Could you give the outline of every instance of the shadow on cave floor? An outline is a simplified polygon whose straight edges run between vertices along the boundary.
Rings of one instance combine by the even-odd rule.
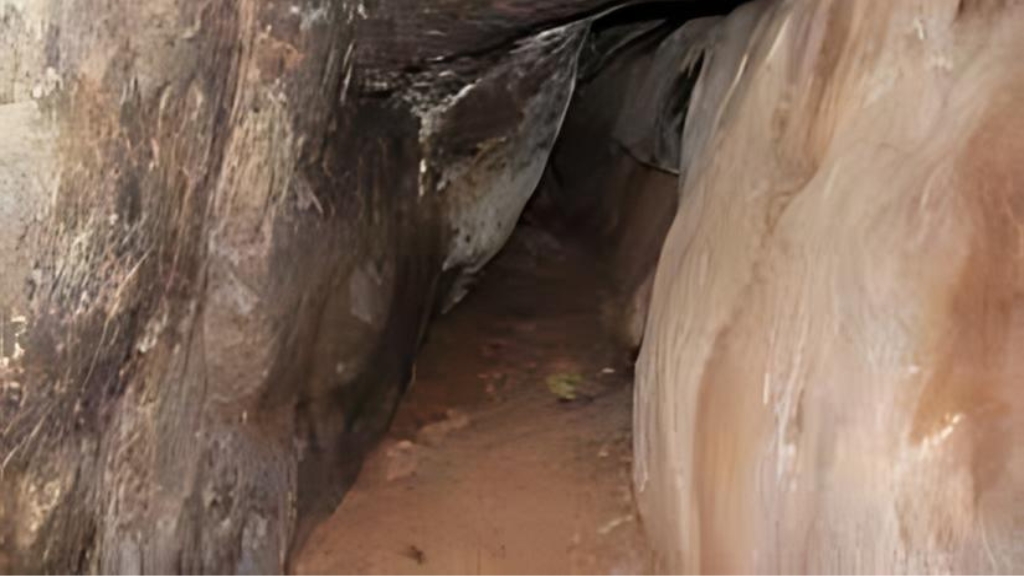
[[[369,456],[359,478],[336,512],[317,528],[293,564],[297,573],[635,573],[643,570],[647,556],[632,501],[630,477],[631,445],[632,371],[629,355],[616,345],[603,319],[610,315],[612,298],[596,257],[575,241],[558,238],[535,224],[521,224],[507,246],[463,303],[435,322],[417,362],[414,380],[386,438]]]

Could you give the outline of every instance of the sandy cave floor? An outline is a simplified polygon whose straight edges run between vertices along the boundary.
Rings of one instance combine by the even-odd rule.
[[[574,242],[560,240],[536,226],[522,225],[465,301],[449,314],[435,322],[417,362],[415,378],[387,436],[369,456],[357,482],[332,516],[315,530],[292,564],[298,574],[331,573],[596,573],[619,574],[643,572],[648,555],[633,504],[630,480],[632,377],[630,356],[614,343],[603,319],[610,306],[610,293],[592,254]]]

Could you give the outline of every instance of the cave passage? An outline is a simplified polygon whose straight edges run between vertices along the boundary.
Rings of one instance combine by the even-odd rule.
[[[687,8],[657,2],[621,11],[597,21],[581,51],[578,82],[543,177],[505,248],[470,283],[468,297],[432,322],[416,361],[411,382],[384,439],[368,456],[359,476],[333,514],[302,538],[291,569],[298,573],[638,573],[648,571],[650,558],[632,495],[633,362],[642,337],[654,268],[677,205],[679,142],[689,97],[699,72],[703,25],[693,19],[708,15],[707,5],[696,3]]]
[[[1024,123],[1024,7],[1015,2],[835,0],[304,0],[212,3],[197,12],[188,0],[148,0],[127,11],[111,1],[0,0],[0,376],[0,573],[1003,573],[1024,567],[1024,364],[1012,354],[1024,335],[1022,252]]]
[[[630,490],[632,378],[631,355],[610,330],[614,299],[608,272],[594,246],[562,228],[536,222],[531,211],[464,301],[450,313],[434,322],[416,363],[415,376],[387,435],[368,458],[357,481],[332,517],[319,526],[297,557],[294,569],[300,573],[615,573],[642,571],[645,554]]]

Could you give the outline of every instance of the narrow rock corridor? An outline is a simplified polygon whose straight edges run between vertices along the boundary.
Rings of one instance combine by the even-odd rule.
[[[630,487],[632,378],[630,355],[614,342],[607,327],[610,296],[598,259],[573,241],[565,241],[536,226],[523,225],[463,303],[433,325],[416,365],[416,376],[386,438],[368,458],[358,480],[334,515],[314,532],[293,566],[297,573],[634,573],[644,571],[646,553]]]

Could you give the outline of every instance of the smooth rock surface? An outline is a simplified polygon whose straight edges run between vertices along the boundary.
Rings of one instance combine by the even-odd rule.
[[[1024,371],[1017,351],[1024,337],[1020,298],[1024,284],[1021,226],[1024,214],[1024,9],[1013,2],[799,0],[748,4],[726,18],[710,51],[690,107],[683,147],[685,174],[681,203],[659,264],[636,388],[636,488],[646,526],[665,572],[797,572],[828,573],[1019,572],[1024,566]]]

